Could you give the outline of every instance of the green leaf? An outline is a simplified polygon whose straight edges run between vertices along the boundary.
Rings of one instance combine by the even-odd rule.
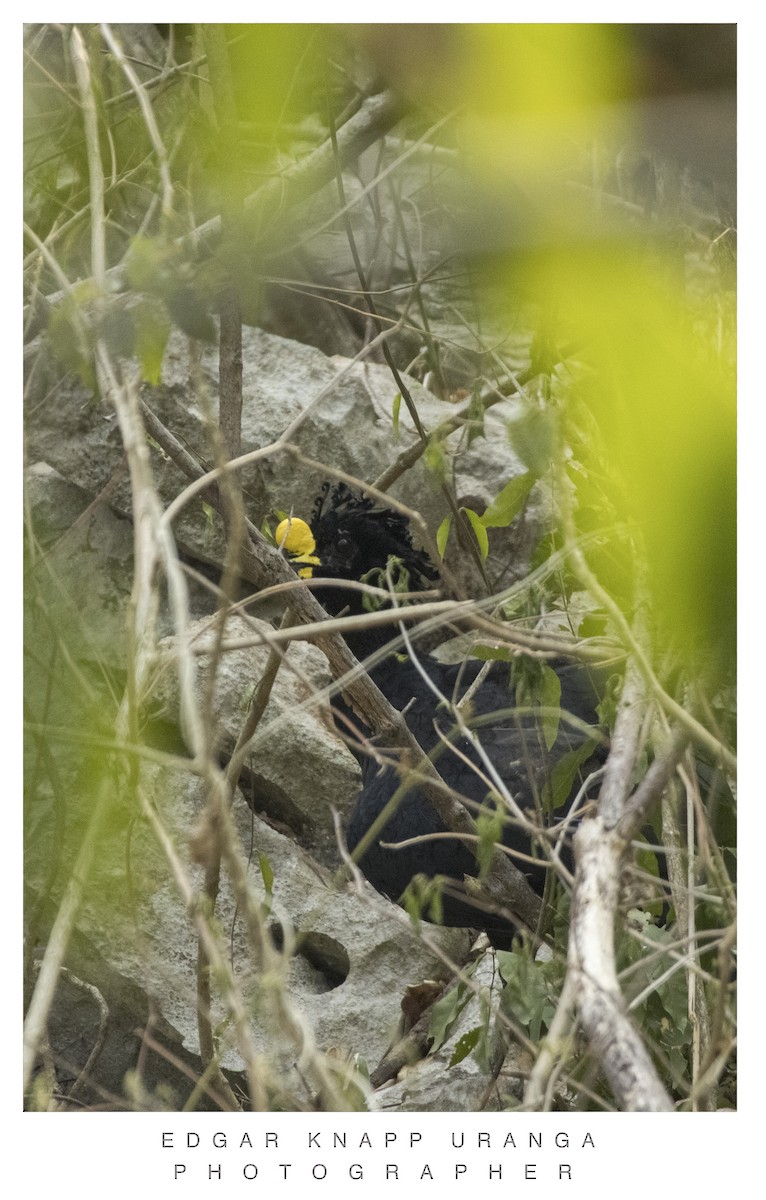
[[[529,493],[536,480],[536,476],[529,471],[512,479],[506,484],[485,511],[481,519],[485,528],[496,527],[507,527],[517,516],[526,500]]]
[[[509,440],[515,452],[534,477],[540,477],[548,468],[555,454],[556,432],[555,418],[549,409],[529,406],[520,416],[509,422],[507,429]]]
[[[393,410],[392,414],[393,418],[393,425],[394,439],[398,441],[399,433],[399,421],[401,402],[402,398],[401,393],[397,392],[393,401]]]
[[[447,474],[447,460],[443,444],[439,440],[432,438],[428,443],[423,456],[425,465],[430,472],[436,477],[439,482],[445,482]]]
[[[602,698],[596,709],[600,724],[608,728],[612,727],[616,718],[617,708],[623,682],[622,675],[614,674],[609,677],[605,686]]]
[[[274,875],[268,859],[264,853],[259,850],[258,859],[259,867],[263,880],[265,891],[265,900],[262,906],[262,912],[264,916],[268,916],[271,911],[273,900],[273,887]]]
[[[67,297],[63,302],[54,308],[48,323],[48,332],[52,350],[61,363],[77,375],[86,387],[97,391],[97,379],[92,354],[92,345],[84,343],[89,334],[77,318],[77,304],[71,297]]]
[[[263,880],[266,892],[270,896],[272,893],[274,874],[267,857],[263,852],[259,851],[259,867]]]
[[[505,985],[501,997],[502,1006],[518,1023],[527,1028],[533,1041],[538,1041],[544,1028],[549,1026],[553,1016],[564,971],[564,963],[556,958],[542,962],[534,961],[526,951],[497,951],[498,968]]]
[[[437,531],[436,538],[436,543],[438,551],[443,559],[451,525],[452,516],[448,514],[441,523]]]
[[[442,881],[442,877],[437,876],[432,879],[421,874],[417,874],[411,880],[399,898],[399,903],[403,905],[415,927],[419,929],[421,920],[424,916],[434,924],[443,924]]]
[[[158,292],[171,276],[172,266],[178,255],[172,244],[167,239],[138,236],[132,240],[126,259],[126,273],[131,286],[138,292]]]
[[[564,804],[570,793],[576,776],[580,767],[591,755],[596,745],[595,741],[589,740],[579,747],[564,754],[553,766],[543,788],[541,797],[543,808],[547,811],[554,811]]]
[[[517,707],[524,709],[539,706],[542,677],[543,661],[520,655],[511,660],[511,681],[515,694]]]
[[[512,653],[510,647],[495,647],[479,643],[475,643],[471,648],[470,656],[485,661],[503,661],[507,662],[511,661]]]
[[[489,551],[488,537],[482,520],[474,510],[462,506],[461,510],[468,518],[470,522],[479,547],[480,552],[483,559],[487,558]]]
[[[462,982],[455,987],[449,990],[432,1005],[429,1034],[433,1041],[431,1052],[435,1054],[444,1043],[451,1028],[465,1007],[472,994],[466,984]],[[463,974],[472,974],[475,964],[470,967],[464,968]]]
[[[440,877],[436,877],[433,882],[433,888],[426,893],[426,911],[431,922],[439,925],[443,925],[443,904],[442,881]]]
[[[140,362],[143,380],[151,386],[158,386],[161,382],[161,371],[163,359],[171,327],[165,316],[162,306],[155,303],[144,303],[133,310],[135,325],[135,346]]]
[[[538,697],[541,708],[545,709],[541,717],[546,748],[550,750],[556,741],[560,722],[561,680],[554,670],[544,663],[539,685]]]
[[[478,1043],[484,1028],[481,1024],[460,1037],[457,1042],[451,1059],[449,1063],[450,1068],[456,1065],[464,1059],[475,1047]]]
[[[666,909],[666,901],[663,897],[663,890],[658,857],[656,853],[647,848],[635,850],[635,861],[637,868],[658,881],[658,886],[655,893],[658,899],[651,899],[648,886],[646,894],[641,897],[640,903],[647,914],[655,918],[662,919]]]
[[[503,826],[503,816],[502,809],[497,802],[494,812],[486,808],[481,811],[476,818],[477,831],[479,838],[476,848],[476,856],[480,879],[485,878],[490,866],[495,844],[502,840]]]
[[[640,940],[632,935],[627,927],[618,944],[618,967],[621,972],[629,968],[629,994],[637,996],[651,988],[638,1005],[633,1005],[631,1011],[640,1025],[654,1032],[660,1028],[660,1043],[667,1052],[674,1044],[681,1048],[689,1028],[688,999],[686,975],[684,969],[668,972],[675,962],[670,954],[661,952],[664,947],[672,942],[672,936],[666,928],[655,926],[649,914],[642,910],[632,909],[628,914],[629,921],[640,931]]]
[[[474,384],[466,416],[468,429],[467,445],[468,449],[478,437],[484,436],[485,431],[484,427],[485,407],[481,402],[479,384]]]

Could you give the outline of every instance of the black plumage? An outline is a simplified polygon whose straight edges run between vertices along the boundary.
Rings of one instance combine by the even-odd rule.
[[[391,704],[404,713],[408,725],[423,750],[432,756],[442,778],[473,813],[497,811],[491,799],[493,769],[519,806],[542,827],[545,821],[561,821],[583,782],[604,759],[604,741],[596,714],[603,680],[590,669],[564,660],[549,663],[561,683],[560,718],[546,727],[535,706],[517,705],[508,662],[495,662],[470,699],[463,718],[476,733],[488,763],[456,727],[454,710],[439,697],[453,703],[463,697],[484,664],[475,658],[449,665],[411,645],[412,655],[391,643],[399,634],[396,624],[348,632],[347,642],[358,658],[371,660],[370,675]],[[397,901],[414,876],[447,877],[441,900],[443,924],[485,929],[496,945],[508,945],[515,929],[504,917],[481,910],[464,893],[463,876],[478,874],[476,857],[459,838],[425,840],[397,851],[380,845],[445,832],[444,824],[420,787],[407,790],[394,814],[359,859],[360,868],[376,889]],[[407,592],[433,587],[439,575],[425,554],[414,547],[406,518],[340,486],[325,490],[315,506],[311,527],[315,543],[315,576],[338,580],[361,580],[385,587],[386,566]],[[367,754],[361,754],[362,789],[345,834],[352,853],[398,789],[402,777],[394,765],[382,767]],[[550,843],[530,837],[501,803],[503,844],[527,857],[516,862],[538,894],[543,892]],[[334,587],[320,594],[326,608],[332,612],[364,612],[361,591]],[[567,838],[558,849],[564,862],[570,861]],[[549,804],[552,796],[562,802],[553,814]]]

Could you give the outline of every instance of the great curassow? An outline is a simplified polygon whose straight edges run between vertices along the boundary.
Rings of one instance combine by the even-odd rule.
[[[542,895],[554,840],[545,838],[545,825],[560,822],[594,771],[604,761],[605,743],[597,712],[604,681],[593,669],[560,659],[549,664],[560,684],[560,714],[543,714],[531,704],[516,704],[508,662],[494,661],[460,713],[467,726],[476,732],[481,750],[459,732],[455,709],[486,664],[476,658],[449,665],[419,651],[416,635],[404,645],[397,623],[348,631],[346,642],[391,704],[400,711],[424,752],[432,758],[441,777],[474,816],[493,813],[497,822],[496,838],[518,857],[514,860],[538,895]],[[340,485],[325,488],[315,505],[310,527],[296,517],[282,523],[276,533],[301,574],[337,581],[351,580],[386,587],[387,573],[407,592],[430,589],[439,576],[424,551],[414,548],[406,517]],[[416,876],[442,879],[441,923],[485,930],[495,946],[508,948],[517,928],[502,915],[481,909],[465,891],[463,877],[479,874],[476,858],[459,836],[450,835],[421,787],[406,788],[398,806],[357,862],[375,889],[397,902]],[[383,766],[361,751],[362,788],[345,835],[352,853],[399,788],[402,776],[394,764]],[[328,613],[364,613],[364,591],[334,585],[319,593]],[[519,823],[500,796],[503,788],[541,832],[537,838]],[[568,836],[557,844],[556,855],[571,866]],[[388,845],[414,839],[421,839],[397,850]]]

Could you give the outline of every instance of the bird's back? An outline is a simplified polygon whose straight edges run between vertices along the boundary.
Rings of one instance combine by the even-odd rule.
[[[461,716],[477,741],[460,734],[452,704],[457,704],[485,665],[476,659],[449,666],[426,656],[417,668],[411,659],[391,655],[372,672],[375,681],[394,707],[404,712],[406,722],[423,750],[431,756],[442,779],[475,816],[482,810],[502,813],[502,844],[525,857],[515,860],[538,894],[543,894],[546,852],[515,819],[502,791],[506,791],[528,818],[542,827],[562,818],[575,794],[604,757],[597,716],[601,680],[587,668],[564,662],[551,664],[561,683],[561,716],[517,705],[509,683],[509,665],[495,662],[470,698]],[[449,891],[462,890],[463,875],[477,875],[476,858],[457,836],[433,838],[448,831],[421,788],[405,790],[395,811],[359,861],[371,884],[396,901],[415,875],[444,876],[454,881]],[[364,755],[362,790],[347,830],[348,848],[354,849],[393,798],[403,778],[395,766],[382,767]],[[448,895],[443,898],[443,920],[447,924],[487,928],[487,919],[471,902]],[[496,920],[494,933],[509,937],[513,931],[505,921]],[[399,843],[415,838],[423,839],[398,850],[380,844]],[[564,863],[570,861],[567,838],[561,848]],[[422,677],[424,671],[446,704]]]
[[[603,680],[588,668],[564,661],[549,664],[547,695],[555,697],[545,710],[535,703],[518,705],[508,663],[498,661],[477,681],[484,664],[475,659],[451,666],[413,648],[418,661],[390,641],[398,634],[395,624],[351,630],[346,641],[359,659],[370,660],[370,675],[392,705],[401,712],[419,745],[432,759],[444,783],[475,815],[482,810],[502,816],[496,823],[503,844],[518,854],[517,864],[538,893],[542,894],[551,845],[544,837],[546,826],[561,818],[604,753],[597,711]],[[347,841],[369,881],[381,892],[397,901],[415,876],[444,877],[452,881],[443,899],[444,923],[486,929],[497,943],[509,940],[514,928],[502,919],[479,912],[462,891],[464,876],[478,874],[477,858],[465,842],[449,833],[422,788],[406,776],[390,751],[382,764],[361,750],[362,788],[347,830]],[[330,612],[364,613],[360,590],[341,586],[344,580],[382,585],[396,572],[406,591],[421,591],[433,586],[439,575],[426,555],[413,545],[408,522],[401,513],[380,506],[340,485],[326,485],[315,507],[310,529],[301,521],[309,548],[301,542],[302,563],[311,563],[315,575],[334,581],[325,598]],[[366,835],[399,791],[398,802],[378,833]],[[456,707],[475,680],[477,685],[457,714]],[[563,842],[556,851],[566,862],[568,850]],[[412,842],[399,850],[381,843]]]

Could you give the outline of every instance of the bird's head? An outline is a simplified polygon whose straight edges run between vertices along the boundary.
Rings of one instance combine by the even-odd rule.
[[[343,483],[332,486],[325,484],[314,506],[310,526],[298,517],[281,522],[276,532],[277,544],[282,544],[292,562],[301,565],[299,573],[319,578],[368,582],[385,587],[385,572],[390,560],[396,560],[408,591],[426,590],[438,578],[438,574],[425,553],[413,546],[407,519],[404,515],[376,504],[372,499],[353,492]],[[344,607],[355,613],[363,612],[362,593],[356,590],[328,589],[324,602],[329,611],[338,612]]]

